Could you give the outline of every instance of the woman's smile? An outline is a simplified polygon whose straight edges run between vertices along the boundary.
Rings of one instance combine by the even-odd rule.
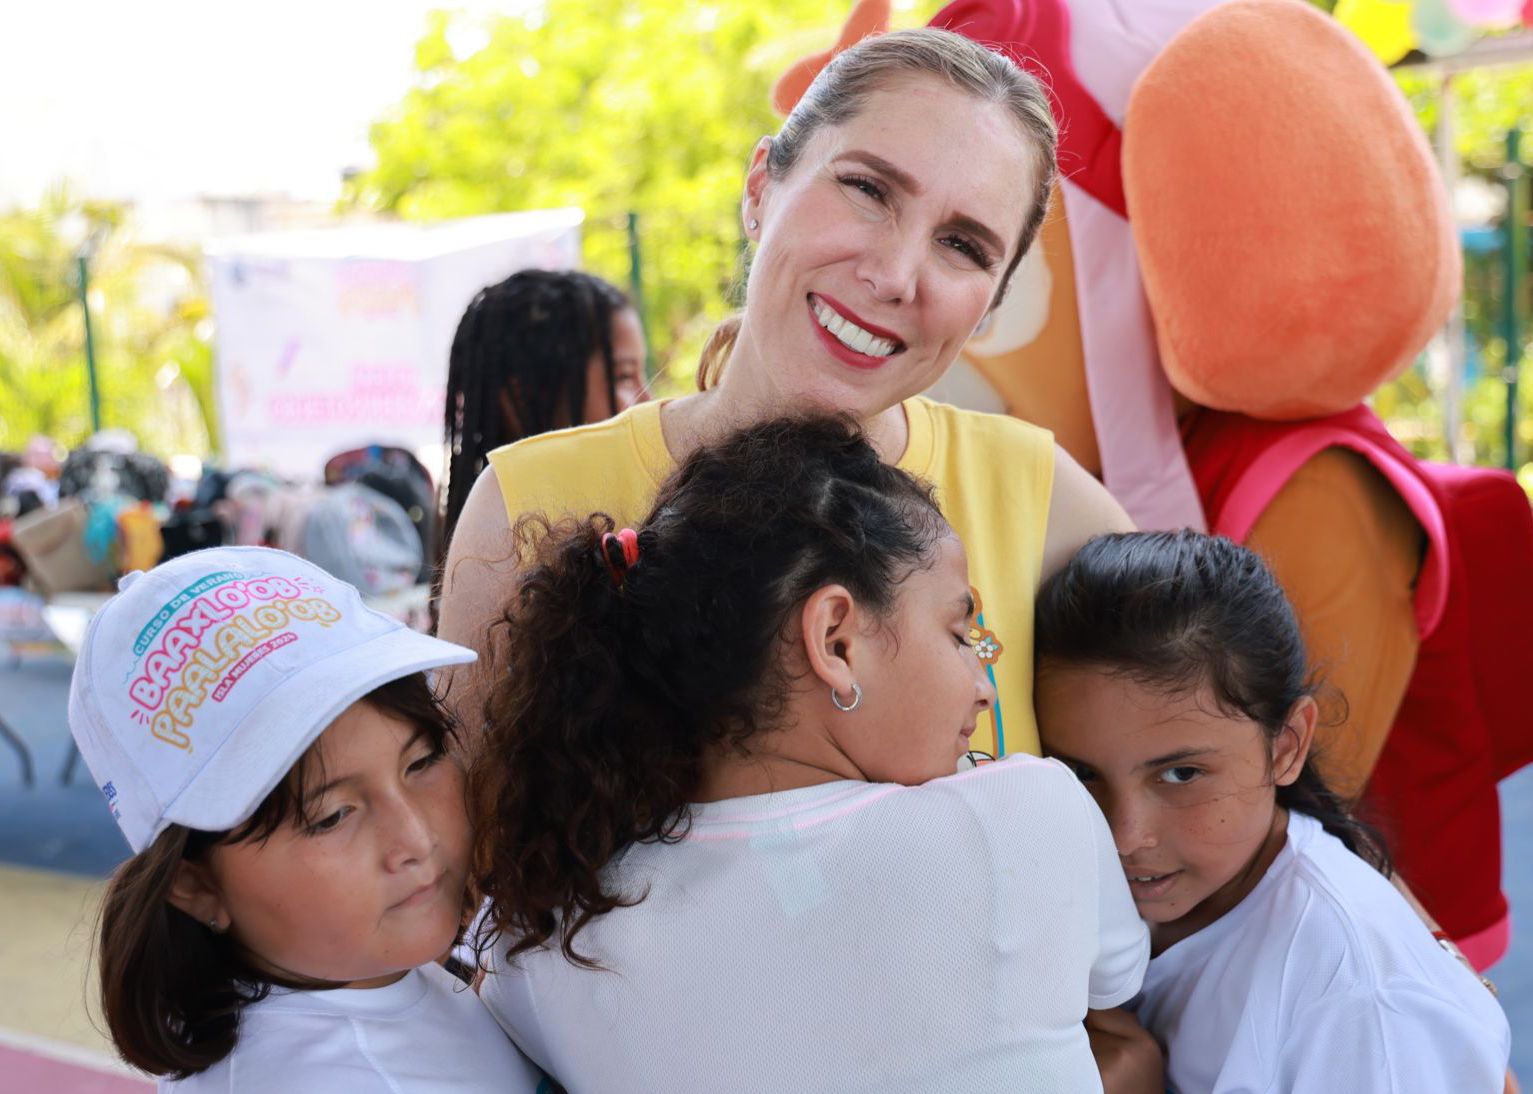
[[[879,368],[904,349],[904,343],[894,334],[854,316],[845,306],[817,294],[810,294],[807,299],[816,330],[827,348],[836,358],[853,367],[867,369]]]

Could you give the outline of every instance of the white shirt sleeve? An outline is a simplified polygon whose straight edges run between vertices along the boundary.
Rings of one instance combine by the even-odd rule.
[[[553,1072],[552,1059],[545,1041],[529,976],[511,959],[506,956],[507,944],[502,937],[483,958],[486,974],[479,988],[479,999],[509,1039],[539,1068],[549,1075]]]
[[[1106,1009],[1124,1004],[1140,990],[1150,957],[1149,930],[1136,911],[1108,824],[1095,801],[1071,773],[1085,816],[1085,822],[1094,850],[1092,861],[1097,876],[1099,952],[1090,972],[1088,1004],[1093,1009]]]
[[[1467,1094],[1499,1094],[1503,1089],[1510,1046],[1509,1029],[1498,1008],[1488,1008],[1480,1016],[1420,985],[1409,984],[1398,987],[1331,992],[1301,1013],[1285,1038],[1269,1094],[1328,1094],[1343,1090],[1353,1094],[1441,1094],[1447,1090]],[[1499,1028],[1489,1028],[1499,1016]]]

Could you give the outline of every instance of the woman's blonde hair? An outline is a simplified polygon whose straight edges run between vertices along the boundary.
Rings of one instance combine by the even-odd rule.
[[[938,76],[982,103],[995,103],[1007,107],[1033,153],[1035,173],[1028,214],[1020,232],[1019,245],[1001,279],[990,307],[1000,304],[1016,266],[1031,245],[1043,220],[1056,171],[1055,153],[1057,132],[1047,95],[1040,83],[1003,55],[961,35],[945,30],[927,28],[897,31],[870,38],[837,55],[818,75],[773,139],[767,157],[768,175],[776,180],[786,176],[796,164],[809,141],[821,128],[842,124],[859,114],[869,94],[886,87],[895,77],[909,74]],[[697,380],[699,391],[716,385],[740,329],[741,317],[738,313],[720,323],[703,349]]]

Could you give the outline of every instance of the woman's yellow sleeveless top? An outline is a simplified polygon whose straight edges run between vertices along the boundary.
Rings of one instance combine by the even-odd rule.
[[[918,397],[905,402],[910,440],[897,466],[935,485],[942,511],[965,545],[978,610],[971,638],[996,687],[998,702],[991,716],[980,721],[972,748],[996,757],[1011,752],[1038,753],[1039,745],[1033,706],[1033,647],[1034,603],[1041,570],[1054,467],[1054,443],[1050,432],[1011,417],[962,410]],[[525,512],[540,511],[552,518],[602,511],[622,525],[637,525],[648,512],[660,484],[676,466],[663,441],[659,403],[650,401],[603,422],[528,438],[489,453],[511,524]]]

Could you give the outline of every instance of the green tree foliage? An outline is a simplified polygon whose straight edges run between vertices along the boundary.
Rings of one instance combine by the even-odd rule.
[[[554,206],[579,205],[589,214],[584,234],[586,266],[626,288],[630,282],[626,212],[638,212],[647,328],[657,365],[683,361],[686,382],[699,342],[732,302],[743,252],[738,206],[746,164],[755,140],[779,124],[767,101],[772,83],[795,59],[829,46],[850,6],[814,0],[777,0],[772,4],[698,3],[693,0],[549,0],[527,14],[476,22],[439,12],[416,49],[417,86],[371,131],[377,166],[354,180],[349,196],[353,204],[418,220]],[[906,10],[905,23],[919,22],[931,13]]]
[[[1466,377],[1458,445],[1462,459],[1478,464],[1505,465],[1505,439],[1506,389],[1500,375],[1508,354],[1504,321],[1504,256],[1499,252],[1465,255],[1463,306],[1470,369]],[[1453,75],[1455,145],[1466,177],[1477,177],[1490,190],[1502,191],[1501,173],[1506,161],[1508,131],[1515,126],[1523,131],[1523,163],[1533,159],[1533,63],[1467,70]],[[1419,366],[1400,379],[1382,387],[1375,397],[1375,406],[1415,452],[1438,460],[1448,456],[1447,433],[1441,407],[1441,392],[1432,389]],[[1528,389],[1533,377],[1527,365],[1533,357],[1533,287],[1524,273],[1521,381],[1518,402],[1519,477],[1532,492],[1533,488],[1533,400]],[[1436,131],[1443,99],[1443,74],[1427,69],[1398,70],[1395,77],[1428,134]],[[1508,215],[1530,217],[1529,208],[1501,212],[1494,227],[1504,230]]]
[[[685,383],[700,339],[730,304],[739,269],[738,195],[745,159],[754,140],[777,124],[766,102],[771,81],[795,59],[827,46],[846,7],[794,0],[776,5],[695,5],[682,0],[549,0],[526,16],[501,18],[476,27],[483,39],[465,46],[476,26],[462,17],[437,14],[417,49],[417,85],[372,132],[378,166],[354,181],[350,201],[417,220],[565,204],[583,206],[590,216],[585,233],[587,266],[626,286],[629,271],[624,212],[639,212],[648,326],[658,363],[677,362],[675,383]],[[1502,163],[1505,131],[1513,123],[1533,127],[1533,65],[1476,70],[1457,76],[1459,150],[1469,170],[1491,175]],[[1378,404],[1423,455],[1443,456],[1446,450],[1436,398],[1418,370],[1379,392]],[[1470,330],[1492,377],[1504,355],[1494,323],[1498,309],[1495,278],[1482,261],[1470,269],[1465,292]],[[1497,380],[1484,378],[1468,393],[1464,439],[1477,458],[1488,463],[1501,458]],[[1395,75],[1429,133],[1435,125],[1440,77],[1421,69],[1405,69]],[[922,1],[898,12],[903,26],[923,23],[939,5]],[[1328,12],[1334,0],[1311,0]]]
[[[212,354],[207,331],[208,300],[195,253],[137,242],[127,224],[127,211],[121,204],[82,201],[61,189],[47,195],[37,208],[0,213],[0,448],[17,449],[34,433],[45,433],[68,447],[81,442],[91,430],[83,316],[79,298],[76,253],[90,240],[89,283],[103,426],[130,429],[148,450],[164,456],[183,451],[203,455],[218,445],[212,401]]]
[[[1503,318],[1503,255],[1466,254],[1463,307],[1470,360],[1457,439],[1460,458],[1479,464],[1505,464],[1506,388],[1499,375],[1508,356]],[[1467,69],[1452,75],[1455,147],[1463,172],[1496,187],[1506,158],[1506,135],[1515,126],[1524,132],[1522,161],[1533,161],[1533,63]],[[1383,386],[1374,396],[1374,406],[1413,451],[1427,458],[1446,459],[1449,453],[1440,391],[1433,390],[1420,363],[1399,379]],[[1444,74],[1439,68],[1413,64],[1395,68],[1394,77],[1427,134],[1436,133],[1443,101]],[[1528,387],[1533,375],[1526,366],[1533,352],[1533,286],[1522,302],[1524,367],[1518,394],[1520,462],[1533,453],[1533,403]],[[1533,463],[1521,463],[1519,477],[1533,494]],[[1309,0],[1324,11],[1333,11],[1335,0]],[[1510,215],[1530,216],[1526,207]]]
[[[1533,130],[1533,62],[1467,70],[1454,75],[1456,148],[1467,171],[1489,174],[1496,172],[1505,160],[1505,140],[1508,130],[1516,125],[1526,131]],[[1395,77],[1428,134],[1435,131],[1441,100],[1442,75],[1429,69],[1407,68],[1396,72]]]
[[[628,285],[627,211],[640,215],[647,326],[658,364],[677,363],[670,383],[685,386],[701,340],[731,305],[740,268],[739,190],[750,148],[779,122],[768,105],[769,86],[794,60],[830,45],[850,4],[803,0],[756,5],[680,0],[547,0],[522,7],[524,14],[478,21],[463,15],[434,14],[417,47],[415,85],[372,131],[377,166],[350,183],[346,204],[420,220],[562,205],[586,209],[585,265],[623,286]],[[0,213],[0,447],[14,448],[38,430],[73,445],[89,431],[83,336],[72,255],[82,239],[93,235],[92,296],[105,425],[131,428],[156,453],[217,450],[206,288],[195,256],[135,241],[126,209],[57,192],[35,209]],[[1466,261],[1466,318],[1482,369],[1465,398],[1464,452],[1480,462],[1501,463],[1503,453],[1499,262],[1483,255]],[[1456,76],[1458,146],[1467,170],[1493,180],[1503,161],[1505,131],[1514,124],[1533,134],[1533,64],[1468,71]],[[1438,395],[1416,369],[1378,392],[1376,406],[1418,453],[1438,457],[1446,454]],[[1395,75],[1429,133],[1436,123],[1440,77],[1407,68]],[[938,0],[896,0],[896,25],[921,25],[939,7]],[[1533,373],[1525,372],[1522,441],[1533,452]],[[1533,135],[1523,156],[1533,159]]]

